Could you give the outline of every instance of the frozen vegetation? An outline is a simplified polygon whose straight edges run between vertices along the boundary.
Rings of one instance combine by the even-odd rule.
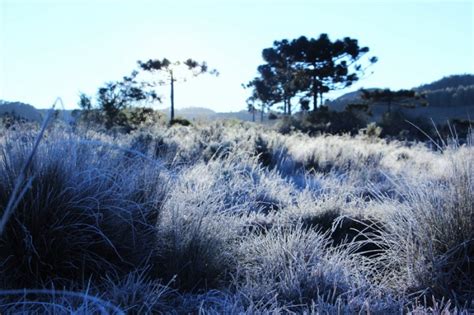
[[[343,314],[350,313],[376,314],[474,312],[474,148],[472,142],[406,143],[385,140],[362,134],[355,136],[324,135],[313,137],[297,133],[283,136],[272,129],[236,122],[216,122],[202,126],[149,127],[126,134],[114,134],[57,125],[48,127],[35,153],[31,156],[38,130],[25,127],[0,131],[0,207],[6,223],[0,235],[0,313],[7,313],[197,313],[204,314],[273,313]]]

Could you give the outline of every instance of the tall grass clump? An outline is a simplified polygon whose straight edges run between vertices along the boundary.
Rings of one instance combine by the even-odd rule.
[[[438,299],[449,299],[453,305],[474,310],[474,169],[474,156],[472,147],[460,147],[455,150],[449,149],[443,153],[446,159],[445,175],[434,181],[425,182],[414,180],[399,180],[398,185],[401,201],[397,209],[389,217],[386,223],[386,229],[382,234],[382,242],[387,249],[376,268],[385,274],[384,285],[400,291],[409,293],[416,297],[434,297]]]
[[[371,288],[366,279],[364,270],[357,267],[357,261],[346,248],[330,248],[331,241],[327,233],[306,229],[301,224],[293,227],[275,227],[270,230],[255,236],[251,236],[241,243],[239,251],[239,263],[235,278],[235,284],[238,292],[247,298],[247,306],[264,310],[280,309],[296,313],[337,313],[342,311],[348,313],[374,311],[394,313],[403,305],[387,296],[371,296]]]
[[[239,221],[229,214],[229,210],[226,206],[226,196],[225,191],[214,186],[215,180],[213,175],[204,164],[198,164],[185,169],[178,175],[179,179],[170,187],[170,191],[166,198],[158,225],[158,233],[160,241],[157,245],[157,276],[171,282],[172,286],[184,292],[194,292],[221,287],[235,263],[234,256],[232,252],[237,236]]]
[[[90,280],[94,281],[108,275],[124,274],[146,263],[153,256],[156,240],[156,223],[165,189],[160,171],[156,167],[146,166],[142,159],[126,157],[122,152],[105,148],[92,147],[73,137],[61,137],[51,134],[37,150],[25,172],[31,183],[29,188],[19,200],[0,237],[1,281],[2,288],[42,288],[52,286],[80,286]],[[5,210],[16,179],[31,151],[33,143],[26,138],[25,142],[8,142],[0,147],[0,209]]]
[[[214,204],[215,200],[208,200],[197,205],[181,204],[175,199],[169,199],[165,205],[165,210],[158,226],[160,243],[157,248],[157,259],[156,276],[170,283],[172,287],[184,292],[193,292],[222,287],[235,263],[235,258],[232,252],[237,234],[236,221],[216,211]]]

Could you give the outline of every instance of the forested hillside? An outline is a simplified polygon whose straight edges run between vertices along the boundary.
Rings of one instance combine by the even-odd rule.
[[[474,106],[474,75],[465,74],[467,75],[457,75],[449,76],[435,82],[418,87],[416,90],[420,92],[425,93],[430,107],[453,107]]]

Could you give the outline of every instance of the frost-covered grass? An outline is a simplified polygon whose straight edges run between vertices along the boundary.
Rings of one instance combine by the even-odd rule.
[[[47,131],[27,168],[22,170],[31,153],[37,130],[22,128],[0,131],[0,208],[3,216],[16,184],[23,193],[14,200],[13,211],[0,237],[0,313],[64,313],[207,313],[212,314],[263,313],[374,313],[378,314],[464,312],[474,312],[474,148],[469,142],[462,146],[452,145],[434,151],[428,144],[391,142],[376,138],[325,135],[313,138],[302,134],[282,135],[272,130],[248,124],[221,122],[203,126],[142,129],[127,135],[113,134],[56,126]],[[24,181],[16,183],[24,172]]]

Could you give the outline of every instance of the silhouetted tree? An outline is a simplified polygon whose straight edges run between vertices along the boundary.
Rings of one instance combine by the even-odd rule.
[[[387,113],[391,114],[393,105],[406,108],[413,108],[417,106],[427,106],[428,104],[423,94],[419,94],[413,90],[403,90],[393,91],[389,89],[385,89],[381,90],[380,89],[369,91],[370,90],[361,89],[361,95],[363,100],[367,101],[369,105],[387,105]]]
[[[123,111],[124,109],[136,104],[153,102],[162,100],[157,95],[155,91],[150,90],[150,84],[143,82],[139,82],[135,79],[139,72],[134,71],[130,76],[124,77],[122,81],[112,82],[107,82],[103,87],[99,88],[97,95],[97,103],[98,109],[104,113],[105,117],[105,125],[108,129],[116,125],[125,126],[127,123],[127,119]],[[91,106],[83,96],[81,101],[83,106]]]
[[[310,108],[310,100],[308,98],[304,97],[301,97],[299,101],[300,107],[302,111],[308,111]]]
[[[255,114],[256,110],[253,100],[249,99],[247,99],[247,102],[248,110],[252,115],[252,121],[255,122]]]
[[[317,40],[313,38],[309,39],[303,36],[297,39],[293,40],[290,44],[295,63],[294,68],[304,75],[310,81],[308,95],[313,98],[313,109],[316,110],[318,95],[320,99],[319,105],[323,105],[323,94],[333,90],[344,88],[348,87],[358,80],[365,70],[359,60],[370,51],[368,47],[360,47],[357,40],[348,37],[332,42],[329,38],[327,34],[321,34]],[[369,65],[377,61],[377,57],[373,57],[369,58]]]
[[[277,88],[273,85],[269,85],[268,82],[261,78],[255,78],[247,84],[242,86],[245,88],[252,88],[252,95],[247,99],[247,103],[255,104],[259,100],[261,111],[261,121],[263,121],[264,112],[266,108],[269,108],[279,101],[279,96]]]
[[[327,34],[321,34],[318,39],[308,39],[303,36],[291,41],[285,40],[273,42],[273,47],[264,49],[261,54],[266,64],[258,66],[259,78],[272,92],[272,104],[283,102],[283,112],[291,115],[292,108],[291,99],[296,96],[302,94],[312,98],[314,111],[318,106],[318,96],[320,100],[319,104],[323,105],[323,94],[333,90],[344,88],[349,86],[358,80],[367,66],[376,62],[376,57],[368,58],[368,64],[364,67],[360,62],[362,57],[368,53],[369,47],[360,47],[357,40],[346,37],[341,40],[331,41]],[[305,98],[302,106],[308,105]]]
[[[273,47],[267,48],[262,51],[262,56],[266,64],[259,66],[258,69],[260,76],[267,84],[273,86],[275,98],[275,103],[279,102],[283,102],[283,108],[284,114],[292,115],[292,98],[296,96],[299,91],[304,90],[308,83],[304,79],[294,67],[295,63],[295,56],[294,51],[288,40],[282,40],[273,42]]]
[[[79,95],[79,100],[78,104],[80,108],[84,111],[90,111],[92,108],[92,102],[91,97],[81,92]]]
[[[89,127],[92,114],[93,107],[92,104],[92,98],[84,93],[80,91],[78,105],[81,109],[80,113],[78,117],[82,120],[87,122],[87,128]]]
[[[170,101],[171,105],[170,114],[170,122],[172,123],[175,117],[174,94],[174,83],[180,81],[185,81],[186,77],[181,73],[185,71],[195,77],[201,74],[208,73],[214,75],[219,75],[216,69],[209,69],[206,62],[202,62],[200,63],[191,59],[188,59],[183,62],[178,61],[172,62],[165,58],[161,60],[155,59],[151,59],[145,62],[141,61],[137,61],[141,70],[151,73],[162,74],[163,76],[157,81],[158,85],[170,85]]]

